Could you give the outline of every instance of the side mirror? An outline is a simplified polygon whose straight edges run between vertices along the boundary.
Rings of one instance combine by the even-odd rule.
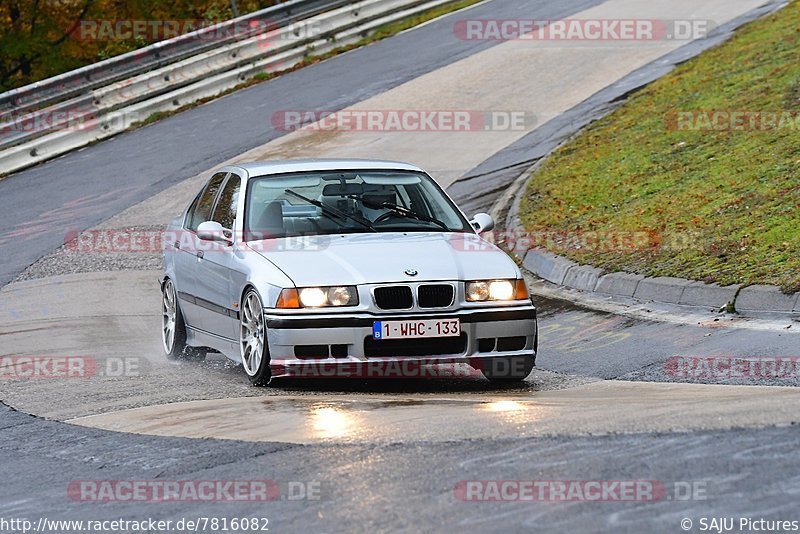
[[[487,232],[493,229],[495,224],[493,219],[490,214],[484,213],[479,213],[474,215],[470,223],[475,230],[479,233]]]
[[[202,240],[220,242],[231,244],[231,240],[226,235],[226,230],[229,234],[231,232],[223,228],[221,224],[215,221],[207,221],[202,223],[198,226],[197,233],[198,238]]]

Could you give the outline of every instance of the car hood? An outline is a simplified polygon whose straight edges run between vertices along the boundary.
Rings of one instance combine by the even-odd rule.
[[[517,277],[519,272],[514,262],[500,249],[473,234],[436,232],[438,233],[389,233],[310,236],[264,240],[249,243],[250,247],[279,268],[299,287],[322,285],[348,285],[435,280],[464,280]],[[415,276],[406,275],[406,270],[418,272]]]

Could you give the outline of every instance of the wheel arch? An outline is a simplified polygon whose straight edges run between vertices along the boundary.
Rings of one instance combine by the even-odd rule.
[[[247,281],[244,285],[240,293],[239,299],[239,303],[240,313],[242,312],[244,300],[246,293],[251,289],[257,293],[261,301],[263,307],[264,301],[263,297],[254,283]]]

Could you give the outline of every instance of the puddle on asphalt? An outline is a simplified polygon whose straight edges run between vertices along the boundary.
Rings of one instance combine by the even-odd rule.
[[[484,398],[475,398],[465,397],[461,399],[422,398],[418,399],[385,399],[327,400],[323,401],[315,400],[313,396],[306,398],[279,399],[263,398],[260,403],[265,411],[272,412],[300,411],[327,408],[354,411],[374,411],[384,409],[391,409],[421,407],[436,407],[482,405],[487,405],[497,403],[499,407],[506,406],[523,406],[534,399],[530,394],[523,400],[511,400],[507,399],[495,400],[488,400]]]
[[[490,399],[483,398],[447,399],[436,398],[426,399],[382,399],[334,400],[316,401],[312,399],[263,399],[257,404],[258,408],[250,411],[257,416],[262,409],[264,417],[274,417],[278,412],[285,414],[290,413],[306,435],[315,439],[334,439],[367,437],[375,432],[374,424],[380,420],[384,431],[397,424],[405,427],[413,420],[427,421],[450,413],[458,419],[493,420],[499,424],[508,423],[512,424],[537,421],[546,409],[529,396],[523,399],[504,398]]]

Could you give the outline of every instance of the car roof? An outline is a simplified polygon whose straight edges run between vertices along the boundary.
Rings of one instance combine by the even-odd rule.
[[[241,163],[228,166],[231,170],[236,168],[245,170],[250,177],[293,172],[319,171],[356,170],[397,170],[423,172],[419,167],[406,163],[393,161],[362,159],[293,159],[291,160],[277,160]]]

